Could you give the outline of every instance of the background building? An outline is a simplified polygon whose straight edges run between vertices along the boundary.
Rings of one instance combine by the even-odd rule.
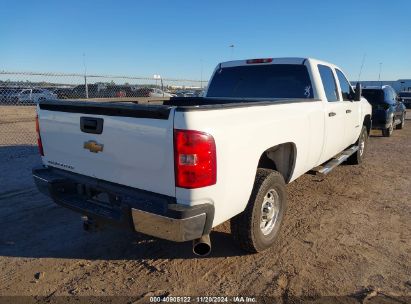
[[[363,87],[372,86],[376,86],[389,85],[394,88],[396,92],[407,91],[411,91],[411,79],[398,79],[400,80],[392,81],[360,81]],[[352,85],[354,85],[358,82],[354,81],[356,82],[352,82],[351,81]]]

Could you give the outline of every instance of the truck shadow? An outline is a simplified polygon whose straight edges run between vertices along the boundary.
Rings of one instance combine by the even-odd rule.
[[[9,221],[4,221],[4,216],[0,228],[4,233],[0,238],[0,256],[35,258],[81,259],[102,260],[122,260],[159,259],[194,259],[200,257],[193,255],[191,242],[177,243],[152,237],[115,227],[106,227],[99,231],[87,232],[83,230],[79,216],[58,206],[54,206],[51,201],[40,205],[32,207],[37,209],[35,213],[41,210],[44,216],[23,213]],[[211,233],[212,251],[208,258],[236,256],[247,254],[235,246],[230,234],[223,232],[217,231]],[[23,220],[23,216],[31,221]]]
[[[0,256],[36,258],[89,259],[105,260],[134,259],[191,259],[198,258],[192,252],[191,242],[176,243],[139,234],[132,231],[108,226],[99,231],[87,232],[83,230],[80,215],[57,205],[46,196],[38,192],[32,180],[31,173],[31,168],[40,164],[37,147],[29,146],[8,146],[0,148],[0,156],[2,160],[0,164],[0,172],[8,172],[0,175]],[[236,256],[246,254],[236,247],[230,235],[220,231],[214,231],[211,235],[213,249],[208,258],[224,256]]]

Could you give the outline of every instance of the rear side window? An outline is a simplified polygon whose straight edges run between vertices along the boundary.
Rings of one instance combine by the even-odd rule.
[[[212,79],[207,93],[207,97],[238,98],[300,98],[309,99],[313,98],[313,93],[311,81],[306,66],[301,64],[271,64],[267,65],[247,65],[234,67],[222,68],[215,73]]]
[[[385,100],[387,103],[394,104],[396,99],[396,94],[394,90],[388,87],[387,86],[384,90],[385,96]]]
[[[342,96],[344,101],[348,101],[352,100],[353,92],[352,93],[352,88],[350,84],[344,75],[340,70],[336,69],[337,78],[338,78],[341,90]]]
[[[330,67],[323,65],[318,65],[318,68],[323,85],[328,102],[331,102],[338,101],[338,93],[336,84],[334,76],[332,71]]]

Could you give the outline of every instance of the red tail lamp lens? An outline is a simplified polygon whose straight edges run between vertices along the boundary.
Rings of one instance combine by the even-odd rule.
[[[216,148],[214,138],[209,134],[202,132],[190,130],[179,130],[174,130],[175,174],[176,187],[186,188],[190,189],[204,187],[216,184],[217,173],[216,154]]]

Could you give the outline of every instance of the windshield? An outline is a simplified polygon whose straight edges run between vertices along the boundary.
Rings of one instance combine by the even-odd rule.
[[[207,93],[207,97],[240,98],[313,98],[313,93],[311,81],[307,69],[305,65],[283,64],[272,64],[268,65],[251,65],[223,68],[216,72],[212,79]]]
[[[380,89],[364,89],[362,92],[363,97],[365,97],[369,103],[374,104],[380,104],[385,103],[384,95],[384,91]]]

